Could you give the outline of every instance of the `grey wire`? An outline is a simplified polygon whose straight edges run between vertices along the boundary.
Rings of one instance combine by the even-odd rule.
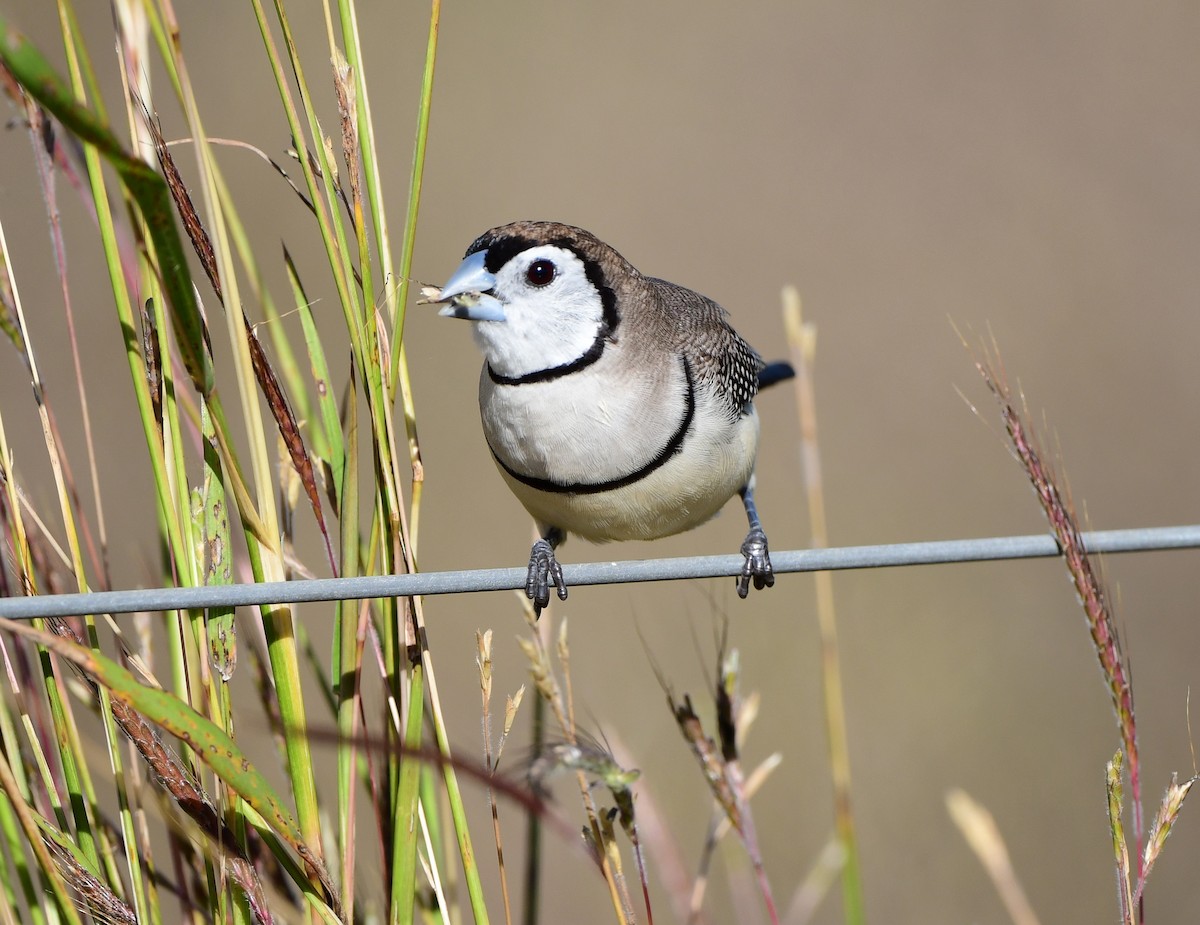
[[[461,593],[519,589],[525,586],[526,568],[491,569],[180,588],[157,588],[0,599],[0,617],[11,619],[285,603]],[[1057,543],[1050,534],[773,552],[772,561],[776,574],[802,572],[1047,557],[1059,555]],[[738,576],[744,561],[741,554],[563,565],[567,586]],[[1200,525],[1088,532],[1082,536],[1087,551],[1095,553],[1135,552],[1200,547]]]

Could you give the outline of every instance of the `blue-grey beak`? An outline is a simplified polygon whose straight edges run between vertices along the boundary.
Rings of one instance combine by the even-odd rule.
[[[447,303],[439,310],[439,315],[478,321],[495,321],[502,322],[506,320],[503,304],[490,293],[496,284],[496,279],[485,267],[486,251],[479,251],[466,258],[442,288],[439,302]]]

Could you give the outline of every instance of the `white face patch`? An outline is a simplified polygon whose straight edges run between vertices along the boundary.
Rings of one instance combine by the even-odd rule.
[[[493,370],[503,376],[517,377],[570,363],[586,353],[593,345],[604,316],[602,297],[587,275],[584,262],[570,249],[548,244],[533,247],[519,253],[494,273],[496,281],[492,294],[503,304],[506,320],[502,322],[475,322],[473,326],[476,339]]]

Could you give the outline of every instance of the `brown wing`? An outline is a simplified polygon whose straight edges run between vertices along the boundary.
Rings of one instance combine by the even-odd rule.
[[[762,358],[728,323],[726,311],[717,303],[693,291],[660,279],[644,278],[654,295],[656,322],[673,329],[675,335],[666,342],[683,343],[685,354],[692,363],[699,381],[710,383],[726,397],[732,416],[747,413],[751,402],[758,391],[758,376],[766,364]]]

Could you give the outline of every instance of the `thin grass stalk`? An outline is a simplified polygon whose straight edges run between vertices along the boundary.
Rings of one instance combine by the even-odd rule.
[[[418,659],[411,656],[417,645],[407,637],[415,635],[410,621],[404,617],[402,603],[394,598],[380,602],[380,618],[376,636],[380,649],[382,675],[389,681],[387,694],[393,714],[393,721],[388,726],[386,777],[389,787],[388,819],[391,826],[387,848],[393,901],[403,893],[397,877],[414,884],[418,865],[416,828],[419,823],[419,772],[402,755],[404,749],[414,746],[419,749],[424,743],[424,720],[425,676]],[[391,534],[385,519],[382,496],[378,494],[372,536],[380,539]],[[411,921],[415,897],[410,890],[402,910],[393,910],[393,916],[400,914],[402,923]],[[385,567],[392,551],[386,543],[380,542],[381,565]],[[407,707],[401,715],[401,704]]]
[[[339,850],[344,909],[348,919],[353,920],[355,892],[354,878],[356,853],[355,818],[358,746],[358,719],[361,708],[362,649],[358,644],[359,608],[369,606],[363,602],[339,601],[335,609],[333,662],[338,694],[336,705],[339,736],[337,759],[338,772]],[[358,412],[356,381],[352,371],[348,398],[345,447],[348,455],[342,466],[343,481],[338,487],[340,523],[340,559],[342,575],[360,575],[359,549]]]
[[[351,259],[350,236],[346,232],[339,206],[338,171],[331,147],[331,140],[320,124],[292,33],[289,20],[281,0],[274,0],[273,5],[302,109],[304,120],[312,146],[307,146],[300,121],[285,83],[280,90],[287,95],[286,103],[292,130],[292,138],[313,204],[325,203],[318,217],[327,219],[322,228],[323,240],[331,265],[339,282],[339,296],[348,318],[353,320],[352,341],[364,374],[373,355],[367,348],[365,327],[370,316],[361,303],[370,299],[354,282],[354,270]],[[281,66],[272,39],[264,32],[275,68]],[[320,172],[315,174],[312,167],[315,162]]]
[[[386,210],[378,158],[364,61],[362,55],[356,6],[353,0],[338,0],[340,26],[346,58],[351,70],[357,100],[356,121],[358,134],[361,140],[360,152],[369,205],[367,213],[372,220],[383,283],[383,306],[387,316],[393,323],[398,309]],[[400,349],[402,339],[398,336],[392,336],[393,349]],[[402,299],[398,306],[405,305]]]
[[[328,477],[334,500],[334,508],[340,518],[348,515],[348,507],[342,500],[344,487],[347,445],[354,443],[343,436],[337,400],[324,348],[315,324],[309,302],[290,256],[285,249],[285,266],[303,333],[313,381],[317,392],[318,418],[310,418],[310,426],[318,452],[323,454],[329,468]],[[346,566],[347,551],[343,548],[341,558],[343,573]],[[357,574],[362,574],[361,565],[356,561]],[[357,549],[353,558],[358,559]],[[357,402],[356,396],[350,402]],[[355,535],[359,532],[356,524]],[[354,513],[357,521],[357,509]]]
[[[615,843],[609,836],[609,824],[596,809],[587,778],[583,771],[579,770],[576,775],[579,784],[592,839],[601,869],[609,888],[610,896],[618,922],[634,921],[633,906],[620,865],[620,855],[615,850]],[[570,652],[567,640],[567,621],[565,617],[560,620],[556,642],[556,652],[562,672],[567,724],[566,734],[572,743],[578,743],[578,731],[575,716],[573,677],[570,671]]]
[[[364,330],[369,361],[372,366],[382,366],[382,359],[378,354],[378,338],[379,326],[376,316],[373,262],[362,195],[360,157],[358,137],[359,129],[358,106],[353,76],[343,54],[336,44],[330,22],[327,35],[341,126],[342,160],[346,173],[352,219],[351,224],[357,254]],[[325,155],[326,170],[336,163],[323,144],[322,149]],[[328,21],[328,0],[325,6]],[[329,180],[337,180],[335,173]]]
[[[393,353],[388,378],[394,393],[397,387],[401,398],[412,467],[411,538],[415,546],[419,536],[420,506],[423,488],[423,468],[416,428],[416,416],[403,339],[404,323],[409,291],[412,260],[423,179],[440,24],[440,0],[433,0],[431,10],[411,176],[398,283],[398,292],[392,332]],[[367,166],[368,183],[373,195],[379,195],[377,181],[372,188],[372,177],[378,172],[374,158]],[[389,253],[385,258],[385,270],[391,279],[390,257]],[[379,240],[387,241],[386,233]]]
[[[457,846],[455,842],[447,839],[442,820],[447,819],[450,814],[448,797],[438,782],[437,768],[429,762],[421,762],[419,800],[422,807],[422,818],[426,831],[427,842],[431,845],[432,857],[436,859],[443,890],[450,899],[447,913],[452,920],[461,921],[462,915],[460,899],[461,895]],[[423,807],[434,807],[436,811],[427,813]]]
[[[146,901],[149,925],[163,925],[162,912],[158,886],[160,875],[151,846],[151,836],[147,818],[147,814],[143,798],[148,795],[150,788],[146,786],[146,777],[145,770],[134,754],[135,746],[129,742],[128,749],[131,784],[130,788],[134,810],[135,825],[146,885]]]
[[[397,925],[411,925],[415,914],[417,856],[416,837],[419,824],[419,784],[420,762],[402,759],[399,763],[395,804],[396,814],[393,819],[391,898],[391,922]],[[419,750],[422,745],[424,698],[424,666],[416,661],[409,670],[409,698],[403,738],[405,748]]]
[[[523,925],[538,925],[539,918],[542,829],[541,819],[539,813],[528,813],[526,827]],[[541,754],[546,744],[546,700],[540,696],[535,696],[533,700],[531,722],[531,748],[533,755]]]
[[[846,856],[841,874],[845,921],[859,925],[865,921],[864,897],[851,802],[851,780],[846,717],[831,572],[823,571],[814,574],[821,641],[822,681],[831,773],[834,792],[835,828]],[[783,292],[785,326],[796,376],[796,390],[800,422],[802,470],[810,515],[811,544],[815,549],[829,546],[817,432],[815,388],[812,371],[815,354],[815,328],[803,321],[799,292],[789,285]]]
[[[497,772],[498,757],[493,750],[493,735],[491,705],[493,684],[492,633],[490,629],[484,632],[476,631],[477,653],[476,661],[480,686],[484,769],[490,777],[486,792],[489,810],[491,815],[505,925],[512,925],[511,901],[503,845],[503,838],[495,792],[490,780]]]
[[[425,673],[425,682],[428,688],[431,719],[438,751],[444,760],[442,770],[446,793],[473,916],[478,925],[487,925],[489,919],[475,852],[473,848],[461,793],[449,743],[448,735],[437,687],[431,652],[426,640],[420,598],[413,598],[413,606],[419,630],[420,653]]]
[[[22,342],[40,424],[59,503],[59,509],[70,555],[70,565],[78,590],[87,591],[88,583],[71,490],[67,480],[61,446],[51,423],[46,386],[41,376],[37,353],[30,341],[19,288],[14,277],[12,290],[17,326]],[[66,277],[66,257],[53,182],[45,156],[35,157],[49,219],[51,237],[68,324],[72,328],[69,288]],[[38,130],[40,118],[35,105],[26,97],[26,111],[33,131]],[[0,226],[0,244],[8,261],[8,249]]]
[[[57,753],[51,749],[48,753],[43,743],[50,740],[43,734],[39,735],[39,730],[45,730],[47,724],[38,717],[37,723],[31,712],[25,712],[22,717],[24,729],[32,761],[37,773],[35,779],[41,789],[41,799],[52,809],[57,827],[63,831],[70,831],[70,821],[65,810],[59,789],[57,769],[61,762]],[[55,759],[56,769],[51,769],[51,758]],[[35,793],[31,787],[30,794]]]
[[[336,207],[328,209],[314,174],[307,144],[288,80],[284,73],[282,65],[261,0],[251,0],[251,5],[264,43],[264,47],[288,125],[307,193],[329,261],[331,275],[347,320],[347,327],[356,359],[362,356],[361,328],[356,322],[357,314],[346,310],[355,304],[352,287],[346,265],[342,261],[331,223],[336,216]],[[282,11],[277,9],[277,14],[282,16]]]
[[[415,233],[421,197],[430,116],[432,107],[433,80],[435,74],[440,23],[441,0],[432,0],[416,132],[399,272],[397,301],[392,340],[397,344],[402,343],[405,316],[409,291],[412,259],[415,245]],[[389,380],[395,382],[400,373],[402,354],[397,351],[392,358]],[[401,395],[411,396],[408,381],[401,379]]]

